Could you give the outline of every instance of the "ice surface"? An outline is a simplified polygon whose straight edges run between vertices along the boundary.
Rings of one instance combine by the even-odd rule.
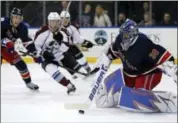
[[[38,64],[29,64],[28,66],[32,76],[33,82],[40,86],[40,92],[33,92],[26,88],[24,83],[21,79],[18,72],[14,67],[4,63],[1,67],[1,122],[19,122],[17,123],[24,122],[143,122],[161,122],[159,123],[168,122],[177,122],[177,114],[145,114],[128,112],[117,109],[112,108],[108,109],[95,108],[95,104],[92,105],[91,109],[87,110],[84,115],[78,114],[77,110],[68,110],[64,108],[64,103],[73,102],[83,102],[87,99],[88,92],[92,82],[92,79],[84,80],[80,79],[73,81],[77,88],[76,94],[72,96],[68,96],[66,93],[66,89],[50,78],[50,76],[44,72]],[[163,79],[159,86],[155,90],[162,90],[171,91],[177,93],[177,87],[175,83],[167,76],[163,76]],[[109,72],[111,72],[118,68],[118,65],[112,65]],[[64,70],[61,71],[70,78],[70,75]]]

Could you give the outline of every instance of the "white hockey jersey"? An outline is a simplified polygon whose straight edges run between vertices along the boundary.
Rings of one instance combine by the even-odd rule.
[[[80,44],[84,42],[84,39],[82,39],[79,32],[77,28],[72,25],[69,25],[69,26],[62,28],[62,31],[66,33],[66,34],[69,38],[69,44],[72,44],[70,45],[75,44]]]
[[[58,40],[62,40],[61,44],[58,43],[56,39],[54,39],[53,33],[49,30],[48,26],[45,26],[41,28],[36,34],[34,40],[35,45],[38,52],[39,53],[43,53],[41,52],[47,51],[51,52],[54,56],[55,58],[54,60],[58,62],[62,59],[64,58],[64,57],[63,53],[67,51],[70,48],[63,42],[68,42],[68,38],[66,34],[62,31],[60,31],[61,37],[62,38]]]

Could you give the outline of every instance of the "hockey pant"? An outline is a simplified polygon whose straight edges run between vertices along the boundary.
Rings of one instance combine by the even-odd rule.
[[[145,75],[141,75],[136,77],[132,77],[128,76],[125,72],[124,75],[125,85],[132,88],[143,88],[147,90],[151,90],[159,84],[161,80],[162,76],[162,72],[158,67],[156,70],[152,71],[152,72]]]
[[[84,73],[87,73],[86,70],[83,69],[81,65],[77,62],[75,58],[71,52],[68,52],[64,54],[64,57],[61,61],[61,62],[63,66],[68,68],[72,70],[74,71],[72,71],[68,70],[69,73],[73,75],[75,74],[77,76],[81,76],[82,78],[82,76],[74,72],[76,71]]]

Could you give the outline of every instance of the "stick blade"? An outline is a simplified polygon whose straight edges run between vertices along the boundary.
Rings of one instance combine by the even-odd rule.
[[[68,104],[64,104],[64,108],[69,109],[86,109],[90,107],[90,105],[85,103],[66,103]]]

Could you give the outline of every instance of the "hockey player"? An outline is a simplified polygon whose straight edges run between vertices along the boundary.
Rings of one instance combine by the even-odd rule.
[[[63,27],[65,27],[61,29],[69,36],[69,41],[70,47],[68,52],[72,53],[75,58],[79,63],[81,65],[85,68],[88,73],[91,71],[90,67],[83,54],[77,46],[78,45],[80,44],[82,47],[90,48],[93,47],[93,43],[92,43],[89,41],[81,38],[80,34],[77,28],[72,25],[71,26],[70,20],[70,16],[69,12],[65,11],[62,11],[60,14],[61,19]]]
[[[8,62],[12,65],[14,65],[19,72],[26,85],[29,89],[36,90],[39,88],[37,85],[31,82],[31,78],[30,73],[28,69],[26,64],[14,49],[14,44],[17,40],[18,39],[22,40],[24,47],[35,57],[36,57],[36,60],[40,62],[40,57],[36,56],[36,51],[34,44],[31,38],[29,38],[28,33],[28,27],[27,23],[23,22],[23,14],[21,9],[17,8],[13,8],[10,14],[10,18],[6,17],[2,17],[1,20],[1,58],[5,59]]]
[[[177,82],[177,67],[174,63],[174,59],[170,52],[163,47],[159,45],[155,44],[144,34],[139,32],[137,25],[134,21],[128,19],[125,23],[120,26],[120,32],[117,37],[114,43],[102,57],[99,71],[96,76],[98,84],[103,78],[103,73],[106,73],[111,63],[114,59],[120,58],[123,64],[123,68],[121,71],[120,69],[116,71],[106,78],[103,84],[99,88],[97,95],[96,100],[96,105],[99,107],[115,107],[119,105],[120,107],[131,110],[142,112],[177,112],[177,96],[170,92],[159,91],[157,92],[151,91],[160,83],[163,73],[173,78],[174,81]],[[95,88],[98,88],[96,85]]]
[[[48,16],[48,26],[46,26],[42,27],[39,31],[37,31],[34,41],[35,39],[35,45],[39,55],[40,53],[43,58],[42,67],[55,81],[68,88],[67,93],[70,94],[70,92],[75,92],[76,88],[71,82],[70,80],[69,80],[63,75],[61,73],[58,69],[59,65],[62,65],[67,66],[71,69],[75,71],[79,71],[85,73],[87,72],[83,69],[83,72],[81,67],[80,65],[79,65],[72,55],[68,54],[67,52],[69,48],[69,44],[67,43],[68,38],[66,34],[64,32],[60,31],[59,32],[60,26],[60,17],[58,13],[56,12],[50,12]]]

